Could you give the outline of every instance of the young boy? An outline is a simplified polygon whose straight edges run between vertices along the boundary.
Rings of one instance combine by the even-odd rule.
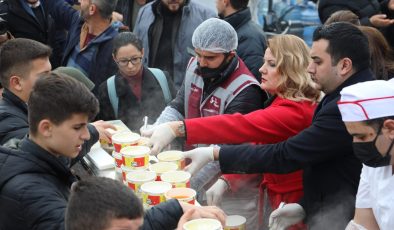
[[[61,76],[53,73],[40,77],[37,81],[28,101],[29,109],[29,137],[22,140],[19,150],[12,150],[0,147],[0,229],[64,229],[64,216],[71,184],[77,179],[72,175],[65,159],[77,157],[84,143],[88,142],[89,147],[98,141],[98,134],[90,135],[87,126],[90,119],[94,118],[98,110],[98,102],[94,95],[81,83],[67,76]]]

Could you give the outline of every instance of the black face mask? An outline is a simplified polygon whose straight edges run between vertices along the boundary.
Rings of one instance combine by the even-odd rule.
[[[380,128],[378,133],[374,140],[370,142],[354,143],[353,142],[353,147],[354,153],[359,160],[364,164],[370,167],[377,167],[386,166],[390,165],[391,157],[390,153],[394,144],[394,139],[391,143],[389,148],[384,156],[379,152],[376,146],[376,142],[381,132],[381,128]]]
[[[223,61],[219,66],[220,67],[215,68],[201,67],[199,63],[197,63],[198,65],[197,72],[201,77],[206,78],[214,78],[220,76],[220,75],[227,67],[229,63],[227,60],[227,56],[228,57],[230,53],[226,53],[224,56],[224,60]]]

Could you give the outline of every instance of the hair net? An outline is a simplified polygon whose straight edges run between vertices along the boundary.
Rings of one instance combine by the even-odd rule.
[[[192,37],[192,43],[195,48],[200,49],[206,51],[217,53],[224,53],[232,51],[236,49],[238,45],[238,39],[237,34],[233,27],[227,22],[223,20],[215,18],[210,18],[200,24],[195,30]]]

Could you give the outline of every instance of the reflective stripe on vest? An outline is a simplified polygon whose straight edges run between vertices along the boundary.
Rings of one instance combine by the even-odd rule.
[[[234,72],[230,75],[228,79],[220,84],[203,102],[202,99],[204,85],[203,78],[195,73],[195,69],[197,68],[197,59],[193,58],[190,62],[185,75],[185,118],[190,118],[211,116],[221,114],[223,114],[227,107],[235,97],[247,87],[251,85],[260,85],[249,71],[242,61],[243,60],[238,59],[239,61],[238,65]]]

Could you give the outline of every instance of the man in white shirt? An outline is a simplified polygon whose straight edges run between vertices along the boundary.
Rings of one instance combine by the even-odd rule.
[[[343,120],[349,133],[353,136],[353,147],[355,155],[359,158],[363,165],[359,186],[356,199],[356,207],[354,219],[348,225],[346,230],[380,229],[383,230],[394,229],[394,219],[389,217],[394,216],[394,195],[392,192],[394,189],[394,178],[393,173],[394,165],[391,161],[391,155],[393,154],[394,134],[394,80],[384,81],[379,80],[361,83],[344,88],[341,92],[341,100],[337,103]]]

